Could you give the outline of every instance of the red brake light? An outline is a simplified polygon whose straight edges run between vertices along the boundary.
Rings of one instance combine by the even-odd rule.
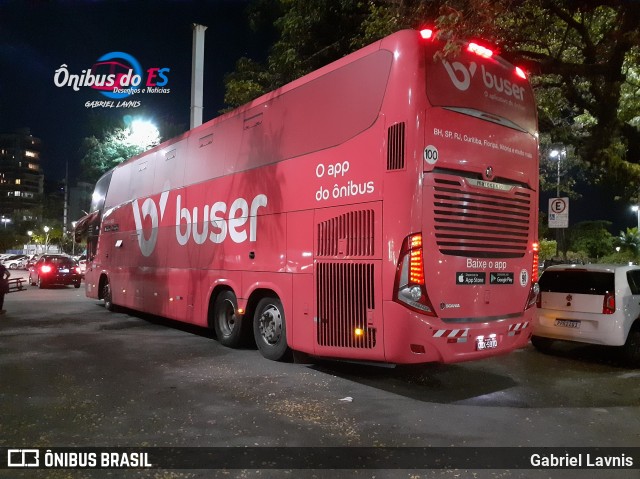
[[[523,69],[520,69],[522,68],[516,66],[515,68],[515,72],[517,76],[521,78],[526,80],[527,78],[527,76]]]
[[[41,266],[41,272],[43,273],[47,273],[51,272],[52,268],[50,265],[45,265]]]
[[[535,242],[532,245],[533,257],[532,272],[532,276],[531,280],[533,284],[538,281],[539,275],[539,243]]]
[[[424,314],[435,316],[435,311],[427,295],[425,284],[425,280],[422,235],[418,233],[408,236],[404,241],[400,256],[398,263],[395,284],[395,297],[397,301],[414,310]]]
[[[485,58],[489,58],[493,56],[493,52],[492,50],[473,42],[472,42],[467,45],[467,50],[480,56]]]
[[[409,281],[411,284],[422,285],[426,284],[425,283],[422,244],[422,238],[420,234],[409,236]]]
[[[603,302],[603,309],[602,313],[605,314],[614,314],[616,309],[615,297],[615,293],[609,292],[605,294]]]
[[[420,29],[420,34],[423,39],[429,39],[433,38],[434,34],[434,31],[431,29],[422,29],[421,31]]]

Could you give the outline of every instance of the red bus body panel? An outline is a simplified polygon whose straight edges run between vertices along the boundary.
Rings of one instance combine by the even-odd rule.
[[[447,68],[434,55],[436,48],[413,31],[401,31],[115,167],[105,195],[98,202],[102,213],[97,245],[87,264],[87,296],[101,298],[101,282],[108,278],[115,304],[202,326],[209,326],[210,299],[221,286],[233,290],[243,310],[264,290],[279,296],[285,311],[288,345],[316,356],[396,363],[451,362],[482,358],[524,346],[529,338],[530,310],[525,309],[532,285],[533,243],[537,240],[538,170],[535,106],[528,82],[512,78],[512,67],[463,54]],[[409,234],[422,233],[425,285],[433,310],[426,315],[399,302],[396,289],[402,243]],[[497,341],[479,349],[478,337],[492,336]]]

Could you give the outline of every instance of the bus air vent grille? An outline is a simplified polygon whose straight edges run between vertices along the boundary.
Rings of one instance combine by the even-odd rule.
[[[405,123],[398,123],[388,128],[387,151],[387,170],[397,170],[404,169],[405,163]]]
[[[524,256],[527,251],[528,244],[532,197],[530,193],[521,191],[478,191],[466,189],[460,184],[457,186],[450,181],[442,180],[435,178],[433,202],[435,237],[440,252],[448,255],[493,258],[514,258]]]
[[[371,324],[375,307],[374,300],[374,265],[365,263],[337,263],[321,262],[316,265],[317,311],[317,341],[319,345],[325,346],[364,349],[374,348],[376,343],[376,330]]]
[[[322,222],[318,224],[317,256],[326,257],[369,257],[374,255],[374,210],[359,210],[345,213]]]

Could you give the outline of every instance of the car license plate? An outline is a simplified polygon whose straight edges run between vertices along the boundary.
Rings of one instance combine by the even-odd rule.
[[[496,337],[477,337],[476,340],[476,350],[481,351],[481,350],[492,349],[497,348],[498,342]]]
[[[69,269],[63,268],[62,268],[58,271],[61,273],[69,273]]]
[[[581,321],[577,320],[562,320],[559,319],[555,320],[555,326],[556,326],[579,329]]]

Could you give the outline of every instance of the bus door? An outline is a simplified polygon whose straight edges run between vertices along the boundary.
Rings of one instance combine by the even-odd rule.
[[[331,208],[319,209],[315,211],[315,227],[316,235],[314,239],[315,261],[315,355],[322,356],[346,357],[367,360],[384,361],[381,272],[382,202],[375,202]]]

